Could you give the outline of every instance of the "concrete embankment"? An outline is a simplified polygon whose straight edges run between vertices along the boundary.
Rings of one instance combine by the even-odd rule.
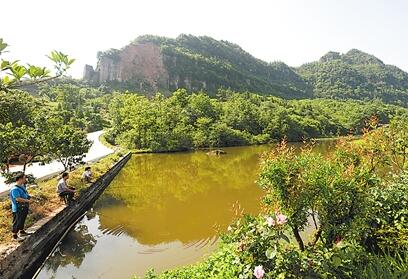
[[[95,201],[106,188],[130,158],[132,154],[128,153],[123,157],[102,176],[88,188],[83,191],[74,205],[65,208],[48,221],[18,246],[10,252],[4,258],[0,260],[0,278],[4,279],[27,278],[31,278],[54,247],[67,230],[83,215],[85,211],[89,209]]]

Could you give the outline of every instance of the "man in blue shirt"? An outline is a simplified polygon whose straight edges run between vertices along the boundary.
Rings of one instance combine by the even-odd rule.
[[[20,241],[24,240],[23,236],[24,237],[28,235],[24,230],[24,226],[26,218],[28,214],[29,205],[31,202],[31,198],[27,192],[25,186],[26,180],[26,176],[22,173],[17,175],[15,179],[16,183],[10,190],[10,198],[12,206],[13,220],[12,227],[13,239]]]

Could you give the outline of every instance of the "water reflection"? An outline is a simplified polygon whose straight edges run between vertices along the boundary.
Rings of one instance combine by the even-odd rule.
[[[68,266],[72,266],[78,268],[80,267],[85,257],[85,255],[92,251],[97,242],[93,234],[88,231],[88,226],[84,222],[80,222],[82,223],[77,224],[73,230],[69,233],[67,235],[51,256],[45,263],[45,268],[48,273],[54,273],[60,268]],[[50,278],[56,278],[53,274]]]
[[[92,212],[78,225],[76,230],[66,238],[60,248],[62,254],[55,253],[48,261],[39,278],[72,278],[130,278],[134,275],[143,275],[148,269],[153,268],[159,271],[195,262],[203,255],[215,249],[219,230],[224,231],[234,218],[233,206],[237,201],[247,213],[259,213],[259,200],[262,194],[256,183],[259,167],[260,154],[271,147],[265,146],[226,148],[227,155],[217,157],[208,155],[204,152],[139,155],[132,158],[95,204]],[[328,143],[317,145],[316,150],[324,152]]]
[[[253,213],[258,211],[261,191],[254,183],[258,169],[259,154],[267,147],[250,147],[243,150],[242,148],[228,149],[228,155],[217,157],[208,155],[203,152],[176,154],[162,154],[135,156],[104,193],[104,198],[99,200],[95,206],[100,216],[101,229],[108,232],[125,233],[135,238],[139,243],[149,245],[171,242],[177,240],[185,244],[198,240],[211,239],[216,233],[215,226],[225,229],[233,217],[232,206],[238,200],[246,212]],[[111,201],[116,198],[116,202]]]

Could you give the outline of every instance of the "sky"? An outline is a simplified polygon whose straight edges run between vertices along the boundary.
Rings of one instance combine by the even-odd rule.
[[[96,66],[96,52],[114,48],[121,48],[140,35],[149,34],[175,38],[180,34],[205,35],[221,40],[226,40],[237,44],[256,57],[268,62],[281,61],[291,66],[296,66],[316,60],[329,51],[346,52],[354,47],[374,55],[387,64],[393,64],[408,72],[408,1],[402,0],[255,0],[248,1],[233,0],[68,0],[0,0],[0,35],[10,46],[4,58],[15,59],[32,64],[49,65],[45,55],[54,49],[66,53],[77,60],[68,74],[81,79],[85,63]]]

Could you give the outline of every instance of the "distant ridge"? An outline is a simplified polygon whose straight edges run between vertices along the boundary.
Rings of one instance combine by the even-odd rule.
[[[329,52],[318,61],[305,64],[298,68],[297,71],[313,88],[313,96],[318,97],[341,99],[358,99],[363,100],[380,99],[386,102],[404,105],[408,105],[408,74],[395,66],[384,64],[381,60],[374,56],[356,49],[352,49],[346,53],[342,54],[335,52]]]
[[[119,50],[113,49],[97,53],[98,60],[96,69],[89,65],[85,65],[84,80],[96,84],[108,84],[114,88],[127,89],[149,94],[159,91],[166,93],[181,88],[185,88],[191,91],[204,91],[211,95],[215,95],[219,88],[229,88],[238,92],[248,91],[268,95],[273,95],[289,99],[319,97],[341,99],[359,99],[363,100],[380,99],[386,102],[404,105],[408,104],[408,74],[395,66],[387,65],[374,56],[356,49],[351,50],[344,54],[336,52],[328,52],[317,61],[305,64],[297,68],[293,68],[281,62],[268,63],[254,57],[237,45],[226,41],[219,41],[207,36],[200,37],[182,34],[175,39],[148,35],[138,37],[133,42]]]

